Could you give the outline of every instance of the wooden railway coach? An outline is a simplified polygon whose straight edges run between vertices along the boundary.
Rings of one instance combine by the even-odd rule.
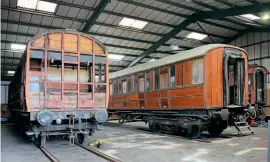
[[[168,128],[177,131],[186,131],[192,136],[198,136],[202,130],[208,130],[210,134],[215,136],[220,134],[228,125],[234,125],[234,122],[243,120],[242,116],[248,110],[248,73],[247,54],[243,49],[228,45],[220,44],[210,44],[189,50],[151,62],[145,63],[116,72],[110,74],[110,83],[109,114],[118,114],[120,118],[120,122],[128,121],[143,120],[149,122],[149,127],[156,131],[162,128]]]
[[[249,99],[249,103],[253,106],[254,106],[257,112],[256,116],[253,117],[257,117],[262,116],[259,118],[263,117],[264,113],[263,112],[263,107],[267,107],[266,103],[267,97],[267,77],[268,71],[265,67],[256,64],[252,65],[249,65],[248,74],[248,81]]]
[[[44,146],[46,140],[46,136],[53,135],[69,135],[71,143],[76,137],[80,143],[83,141],[85,136],[93,133],[97,128],[99,123],[104,123],[108,116],[106,108],[108,104],[109,81],[107,76],[108,74],[108,61],[106,48],[98,41],[86,34],[80,33],[76,31],[68,30],[61,30],[37,35],[27,43],[26,49],[24,54],[9,86],[9,98],[8,105],[12,115],[12,118],[16,124],[25,130],[28,135],[40,140],[42,146]]]

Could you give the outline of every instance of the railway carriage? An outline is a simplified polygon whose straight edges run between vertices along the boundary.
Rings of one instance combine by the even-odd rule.
[[[13,120],[17,126],[26,132],[27,135],[40,140],[41,146],[45,146],[46,136],[55,135],[68,135],[72,144],[77,137],[78,142],[83,142],[84,137],[93,133],[97,129],[98,125],[104,123],[108,117],[107,110],[109,89],[107,88],[109,84],[108,75],[108,56],[106,48],[98,41],[86,34],[71,30],[61,30],[37,35],[27,43],[26,49],[9,86],[9,97],[8,104]]]
[[[265,67],[255,64],[253,65],[249,65],[248,74],[248,81],[249,99],[249,103],[253,106],[254,106],[257,113],[254,117],[255,119],[256,117],[261,119],[265,117],[264,116],[263,108],[268,106],[266,105],[267,95],[267,77],[268,71]]]
[[[199,47],[157,60],[150,63],[145,63],[116,72],[110,74],[110,97],[108,110],[110,114],[118,114],[120,122],[128,122],[140,120],[148,122],[150,128],[154,131],[158,131],[165,128],[175,131],[187,132],[192,137],[198,137],[201,131],[206,130],[213,136],[217,136],[228,126],[234,125],[238,122],[244,121],[244,116],[246,112],[254,110],[248,107],[248,66],[247,62],[248,58],[246,53],[243,49],[228,45],[220,44],[211,44]]]

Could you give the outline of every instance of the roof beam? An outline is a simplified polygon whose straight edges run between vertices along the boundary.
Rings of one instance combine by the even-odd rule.
[[[169,14],[185,18],[186,18],[190,15],[186,15],[178,13],[164,9],[158,8],[159,7],[155,7],[148,5],[146,5],[141,3],[135,2],[132,0],[126,1],[128,0],[117,0],[124,3],[126,3],[131,4],[142,7],[150,9],[157,11],[163,12]],[[237,29],[225,26],[218,24],[205,20],[201,20],[201,22],[203,22],[209,24],[213,26],[215,26],[227,29],[234,31],[237,31]]]
[[[215,1],[228,6],[232,7],[236,6],[238,6],[234,4],[229,2],[226,0],[213,0]]]
[[[99,16],[102,12],[109,2],[109,0],[101,0],[97,7],[94,11],[93,13],[86,23],[83,29],[82,28],[82,32],[88,32],[89,30],[94,24]]]
[[[192,0],[193,3],[198,5],[212,10],[215,11],[219,10],[219,9],[215,7],[201,2],[196,0]],[[223,21],[225,21],[236,24],[242,26],[246,27],[246,24],[243,24],[233,20],[226,18],[222,18]],[[230,29],[231,31],[231,28],[229,27],[225,29]],[[233,30],[236,31],[238,30]]]
[[[255,5],[259,5],[260,3],[255,0],[245,0]]]
[[[167,42],[169,40],[175,35],[177,34],[191,23],[192,19],[191,17],[191,19],[187,19],[185,20],[181,23],[175,28],[166,35],[164,36],[158,41],[149,48],[146,50],[139,56],[131,62],[128,66],[129,67],[133,66],[140,61],[145,57],[152,53],[163,44]]]
[[[204,11],[199,13],[195,13],[194,15],[196,18],[196,20],[209,19],[218,19],[230,16],[238,16],[243,14],[252,13],[256,13],[263,12],[269,10],[270,6],[270,3],[263,3],[263,5],[257,5],[241,6],[237,6],[233,8],[225,9],[221,9],[214,11]]]

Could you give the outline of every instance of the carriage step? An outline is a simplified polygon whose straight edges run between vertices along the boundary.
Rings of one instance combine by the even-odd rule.
[[[247,122],[245,121],[242,121],[238,122],[234,122],[234,125],[238,132],[238,136],[241,135],[254,134],[254,132]]]

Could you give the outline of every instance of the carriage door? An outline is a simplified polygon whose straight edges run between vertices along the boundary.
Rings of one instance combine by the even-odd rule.
[[[226,49],[225,47],[224,52],[224,69],[223,67],[224,73],[224,105],[227,106],[231,105],[238,106],[243,105],[244,90],[245,76],[245,66],[241,51],[240,51],[233,49]]]
[[[256,83],[256,102],[259,103],[264,102],[264,75],[263,71],[259,70],[257,70],[255,75]]]

